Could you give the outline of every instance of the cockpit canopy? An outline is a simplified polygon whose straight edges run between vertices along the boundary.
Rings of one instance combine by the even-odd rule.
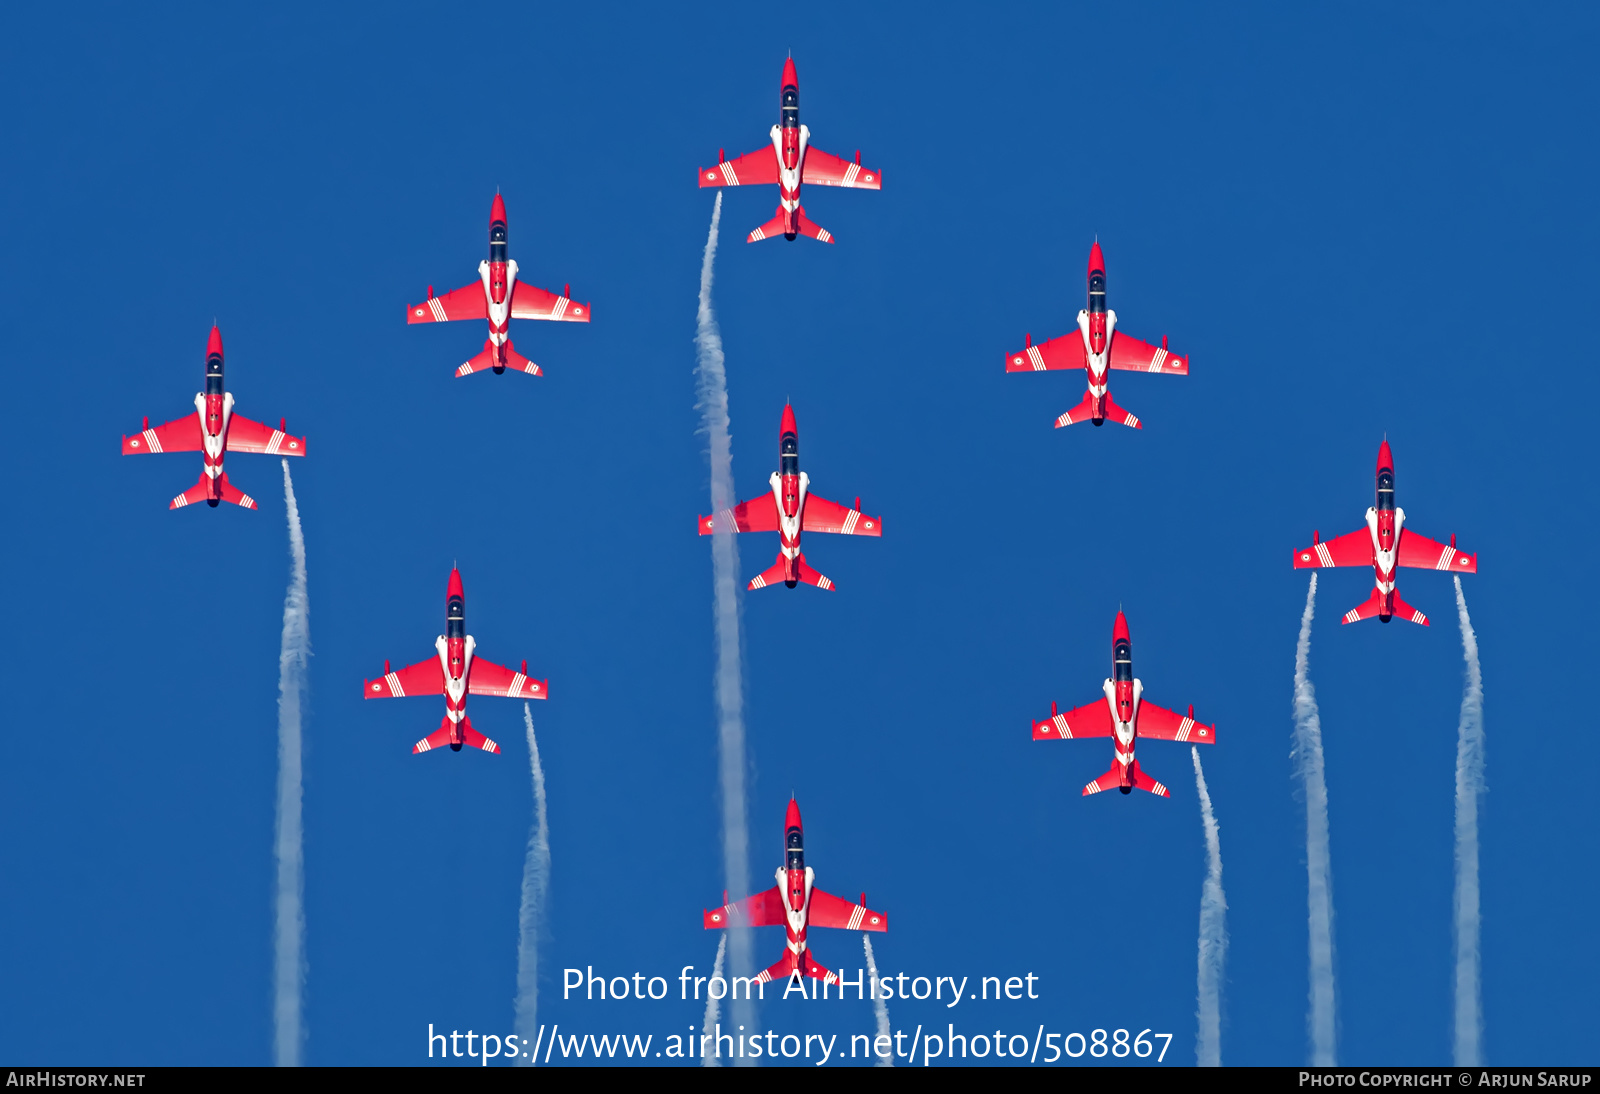
[[[447,603],[447,638],[459,638],[464,637],[464,600],[460,597],[450,597]]]
[[[1378,473],[1377,486],[1378,508],[1387,510],[1394,508],[1394,472],[1390,469],[1384,469]]]
[[[1131,644],[1127,639],[1117,640],[1114,646],[1114,680],[1119,681],[1128,681],[1132,679],[1131,660]]]
[[[784,433],[780,440],[780,454],[784,456],[792,456],[797,455],[798,451],[797,435],[793,433]]]
[[[1103,271],[1095,271],[1089,277],[1089,292],[1091,300],[1091,305],[1097,303],[1101,306],[1098,310],[1103,310],[1106,290],[1106,279]],[[1094,299],[1098,297],[1098,302]]]

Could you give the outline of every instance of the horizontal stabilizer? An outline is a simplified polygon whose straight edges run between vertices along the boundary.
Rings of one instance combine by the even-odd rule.
[[[780,553],[775,564],[767,570],[758,575],[749,582],[747,589],[753,590],[781,583],[787,584],[792,588],[798,579],[791,580],[789,560]]]
[[[196,485],[173,499],[168,508],[174,510],[203,500],[213,507],[223,501],[248,509],[258,509],[258,505],[253,498],[232,486],[225,473],[220,473],[216,481],[217,496],[212,498],[212,482],[203,472]]]
[[[811,958],[809,949],[805,949],[796,954],[787,952],[776,962],[760,973],[754,978],[757,983],[784,982],[791,980],[796,974],[817,979],[829,984],[838,983],[838,975],[822,966]]]
[[[471,726],[470,720],[464,717],[462,724],[462,735],[464,743],[469,746],[489,753],[500,754],[500,748],[495,742],[479,733]]]
[[[797,210],[796,219],[800,234],[827,243],[833,243],[834,239],[828,231],[808,219],[802,205]]]
[[[1137,417],[1116,404],[1109,391],[1097,402],[1092,392],[1086,392],[1080,404],[1059,417],[1054,425],[1059,428],[1088,421],[1098,425],[1108,421],[1138,429],[1142,427]]]
[[[788,236],[789,232],[789,224],[784,210],[780,205],[773,219],[752,231],[747,237],[747,241],[752,243],[766,239],[775,238],[781,235]]]
[[[451,738],[452,734],[450,720],[446,715],[439,729],[414,745],[412,754],[418,754],[449,745],[459,752],[460,744],[452,745]]]
[[[1374,587],[1368,599],[1345,614],[1342,619],[1343,625],[1375,617],[1385,622],[1392,618],[1397,618],[1427,626],[1429,622],[1425,614],[1404,602],[1396,590],[1387,597]]]
[[[796,563],[799,581],[826,590],[834,590],[834,584],[825,576],[811,568],[807,563],[802,553],[796,558]]]
[[[460,377],[500,367],[537,376],[543,374],[536,364],[516,352],[513,344],[509,341],[504,345],[503,366],[501,353],[492,340],[486,340],[483,350],[478,354],[457,368],[456,375]]]
[[[1142,771],[1136,759],[1128,770],[1130,786],[1123,787],[1121,773],[1116,765],[1098,779],[1086,785],[1082,793],[1086,796],[1110,789],[1121,789],[1125,794],[1136,788],[1170,799],[1169,790],[1161,783],[1151,778]]]

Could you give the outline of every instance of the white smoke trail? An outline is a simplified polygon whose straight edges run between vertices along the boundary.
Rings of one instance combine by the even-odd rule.
[[[529,703],[525,702],[525,722],[530,761],[534,819],[529,835],[524,865],[519,922],[518,971],[514,1026],[517,1033],[525,1042],[533,1042],[537,1034],[538,976],[539,939],[547,907],[550,867],[550,857],[545,782]],[[519,1061],[533,1067],[537,1061],[531,1057]]]
[[[302,709],[307,693],[306,673],[310,650],[305,543],[287,458],[282,463],[292,569],[285,602],[280,654],[279,751],[275,845],[276,864],[274,982],[274,1059],[277,1066],[300,1066],[303,1046],[302,997],[306,968],[304,952],[302,792]]]
[[[715,688],[718,711],[724,871],[728,889],[737,900],[749,893],[748,842],[745,806],[745,757],[738,587],[739,558],[733,530],[719,526],[712,538],[715,631],[717,647]],[[723,348],[711,301],[713,266],[718,244],[721,204],[721,192],[717,194],[702,263],[697,319],[697,404],[709,445],[711,508],[715,514],[734,505],[729,409]],[[728,956],[733,976],[749,976],[752,970],[751,943],[748,928],[729,928]],[[754,1007],[748,999],[731,1001],[732,1022],[754,1027]]]
[[[876,986],[878,981],[878,971],[869,935],[863,931],[863,941],[870,981],[874,985],[873,1000],[878,1037],[890,1036],[891,1028],[885,998]],[[875,1066],[884,1067],[894,1067],[892,1055],[888,1057],[878,1057]]]
[[[1456,967],[1455,972],[1454,1060],[1457,1067],[1482,1065],[1482,1013],[1481,1009],[1478,810],[1484,789],[1485,743],[1482,715],[1482,680],[1476,636],[1472,627],[1459,576],[1454,581],[1466,668],[1466,684],[1461,706],[1455,781],[1456,785],[1455,835],[1456,839],[1454,918]]]
[[[1294,679],[1294,704],[1295,734],[1292,755],[1304,788],[1307,830],[1309,960],[1309,997],[1308,1030],[1311,1042],[1312,1066],[1336,1066],[1336,1029],[1333,918],[1328,808],[1319,712],[1308,672],[1310,635],[1318,577],[1312,573],[1297,644]]]
[[[700,1034],[711,1034],[713,1039],[709,1042],[713,1052],[702,1055],[702,1067],[722,1067],[720,1058],[716,1053],[716,1027],[719,1020],[720,1009],[718,1000],[712,997],[708,991],[707,1002]],[[719,940],[717,952],[711,977],[713,981],[723,977],[728,935],[726,931]],[[702,1040],[702,1046],[709,1043]]]
[[[1203,886],[1200,907],[1198,949],[1198,1010],[1197,1061],[1199,1066],[1221,1067],[1220,1037],[1221,990],[1227,943],[1226,924],[1226,902],[1222,884],[1222,867],[1219,830],[1196,746],[1191,746],[1207,852],[1208,870]]]

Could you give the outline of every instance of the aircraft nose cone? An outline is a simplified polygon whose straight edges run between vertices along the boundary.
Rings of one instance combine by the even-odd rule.
[[[464,600],[464,591],[459,569],[453,567],[450,575],[447,592],[447,597],[462,597]]]
[[[1130,635],[1126,618],[1124,612],[1119,609],[1114,622],[1114,641],[1129,639]]]
[[[497,192],[493,200],[491,212],[491,224],[497,222],[506,223],[506,210],[502,195]]]
[[[219,328],[215,324],[211,329],[208,340],[207,355],[209,357],[213,355],[221,355],[223,351],[222,345],[222,341]]]
[[[780,426],[780,434],[789,433],[797,433],[796,419],[791,405],[786,403],[783,413]]]
[[[802,827],[801,817],[797,802],[792,798],[787,807],[785,826],[785,830],[798,827]]]
[[[786,87],[793,86],[798,87],[796,66],[791,58],[786,59],[782,77],[782,86]]]
[[[1380,446],[1378,457],[1377,466],[1378,470],[1388,469],[1392,471],[1394,466],[1390,446],[1385,438]]]
[[[1105,269],[1103,254],[1100,245],[1096,239],[1092,246],[1089,258],[1088,269],[1088,273],[1091,275],[1097,271],[1103,274]]]

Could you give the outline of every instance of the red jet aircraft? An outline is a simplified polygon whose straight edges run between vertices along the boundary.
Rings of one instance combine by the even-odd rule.
[[[835,588],[831,580],[809,567],[800,549],[802,531],[881,537],[881,519],[863,516],[858,497],[854,510],[809,493],[809,476],[799,470],[797,428],[792,406],[786,404],[780,424],[780,472],[772,473],[769,480],[771,492],[712,516],[698,517],[699,534],[708,536],[719,530],[743,532],[776,531],[780,534],[780,551],[775,565],[749,582],[751,590],[782,582],[791,589],[802,581],[828,591]]]
[[[1323,542],[1314,530],[1312,546],[1295,552],[1293,568],[1314,568],[1371,566],[1375,573],[1375,588],[1367,600],[1343,615],[1344,625],[1375,616],[1385,623],[1395,616],[1428,626],[1427,616],[1402,600],[1396,589],[1396,566],[1470,573],[1477,573],[1477,556],[1457,551],[1453,533],[1447,546],[1403,528],[1406,513],[1395,505],[1394,463],[1386,438],[1380,446],[1376,470],[1376,504],[1366,512],[1366,528]]]
[[[233,414],[234,396],[224,390],[224,358],[220,330],[214,325],[209,335],[205,371],[205,390],[195,395],[195,413],[152,429],[146,416],[141,433],[122,439],[122,454],[131,454],[203,451],[203,472],[196,485],[170,501],[169,510],[204,500],[213,508],[223,501],[249,509],[259,508],[254,499],[232,486],[223,467],[226,452],[246,452],[294,456],[304,456],[306,440],[286,435],[282,420],[278,429]]]
[[[1186,717],[1142,699],[1142,682],[1133,677],[1130,634],[1124,613],[1118,610],[1113,629],[1113,678],[1103,681],[1104,698],[1065,713],[1057,713],[1054,701],[1050,719],[1033,723],[1033,740],[1059,740],[1096,737],[1114,737],[1114,763],[1107,773],[1084,787],[1084,796],[1115,788],[1126,794],[1135,788],[1170,798],[1169,789],[1143,772],[1134,756],[1137,737],[1192,743],[1215,743],[1216,728],[1195,722],[1192,704]]]
[[[776,870],[776,886],[734,903],[728,903],[716,910],[703,912],[704,928],[785,926],[787,934],[787,953],[753,979],[759,984],[800,975],[816,978],[830,984],[838,982],[837,974],[819,965],[808,950],[807,933],[809,926],[880,932],[887,931],[886,915],[866,909],[864,892],[858,905],[814,887],[814,870],[804,864],[803,831],[797,803],[792,798],[785,817],[785,865]]]
[[[517,280],[518,264],[507,258],[507,220],[503,199],[497,192],[492,205],[489,232],[489,259],[479,263],[480,281],[436,298],[430,285],[427,300],[406,310],[409,324],[469,320],[489,320],[489,336],[482,351],[455,370],[458,377],[489,369],[502,374],[507,367],[535,375],[543,375],[536,364],[516,352],[509,338],[510,318],[590,322],[591,310],[587,304],[577,305],[568,297],[569,285],[560,296]]]
[[[1006,355],[1007,372],[1088,369],[1088,389],[1081,403],[1056,419],[1057,428],[1088,421],[1099,427],[1106,420],[1142,429],[1138,418],[1114,403],[1108,389],[1108,369],[1183,375],[1188,375],[1189,358],[1168,353],[1165,335],[1159,347],[1142,342],[1116,329],[1117,314],[1106,307],[1106,275],[1102,251],[1097,240],[1092,246],[1088,268],[1088,308],[1079,312],[1078,331],[1034,345],[1029,335],[1023,350]]]
[[[365,699],[444,694],[448,708],[439,730],[414,745],[414,755],[448,744],[453,751],[459,752],[464,744],[492,753],[499,753],[499,745],[474,730],[464,708],[468,694],[530,699],[547,699],[548,681],[528,678],[526,660],[518,672],[475,656],[475,638],[465,633],[463,587],[458,569],[452,568],[447,589],[446,632],[435,640],[436,656],[397,671],[391,671],[387,660],[383,679],[364,682]]]
[[[799,234],[830,243],[834,242],[832,234],[809,220],[799,198],[802,184],[881,190],[881,173],[861,168],[859,150],[853,163],[810,146],[810,130],[799,122],[799,96],[796,70],[792,58],[786,60],[782,76],[780,100],[780,123],[770,130],[771,145],[732,160],[725,160],[719,149],[719,162],[715,168],[700,168],[698,174],[700,187],[776,184],[780,187],[780,204],[773,219],[750,233],[748,243],[783,235],[790,242]]]

